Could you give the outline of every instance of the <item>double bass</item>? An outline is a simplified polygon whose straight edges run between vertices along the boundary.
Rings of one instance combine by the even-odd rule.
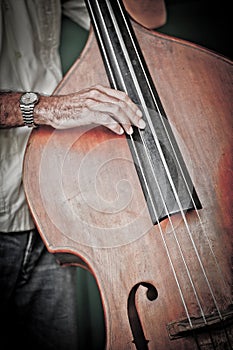
[[[233,114],[232,93],[232,62],[228,59],[194,44],[146,29],[129,19],[121,1],[101,0],[86,1],[92,21],[92,30],[85,48],[81,55],[56,89],[55,94],[64,94],[82,89],[98,83],[125,91],[141,109],[147,127],[143,130],[135,129],[132,135],[117,135],[103,127],[91,125],[70,130],[55,130],[49,127],[34,129],[28,143],[24,163],[24,186],[29,206],[38,229],[49,251],[55,254],[63,264],[75,264],[87,269],[93,274],[99,289],[105,317],[107,350],[160,350],[233,349],[232,256],[233,230],[232,219],[232,118]]]

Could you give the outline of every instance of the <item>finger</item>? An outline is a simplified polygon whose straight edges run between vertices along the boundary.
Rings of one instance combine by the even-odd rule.
[[[119,123],[121,124],[124,129],[128,134],[132,134],[133,130],[131,124],[138,126],[140,128],[144,128],[145,124],[143,120],[135,113],[135,108],[133,111],[128,105],[125,101],[121,100],[111,97],[105,95],[103,98],[102,94],[100,98],[98,95],[98,100],[91,98],[87,98],[85,101],[85,106],[89,111],[100,112],[110,115],[113,118]],[[94,120],[93,120],[93,122],[99,122]],[[97,98],[96,93],[94,96]],[[93,96],[93,92],[92,95]]]
[[[110,116],[107,114],[100,112],[92,112],[94,111],[90,112],[93,113],[93,119],[92,123],[96,124],[101,125],[107,128],[115,133],[119,135],[122,135],[124,132],[124,130],[119,123]]]
[[[99,118],[102,114],[104,116],[108,115],[109,119],[107,120],[111,120],[111,122],[115,121],[115,123],[117,123],[121,125],[128,134],[132,134],[133,130],[131,126],[131,122],[129,114],[133,114],[135,112],[129,111],[131,112],[124,110],[126,109],[122,107],[122,102],[115,103],[103,102],[105,103],[100,102],[96,103],[96,101],[90,100],[87,101],[87,103],[89,111],[92,112],[95,119],[93,122],[97,122],[100,123],[100,120],[97,120],[97,115]]]
[[[142,117],[142,113],[138,106],[132,101],[126,93],[119,90],[109,88],[101,85],[97,85],[97,89],[114,98],[119,101],[123,101],[125,103],[134,111],[137,116]]]
[[[120,105],[120,106],[124,113],[120,113],[119,117],[121,117],[121,122],[125,125],[127,130],[129,129],[128,124],[133,124],[141,128],[145,128],[145,123],[142,118],[142,113],[138,106],[129,98],[127,94],[121,91],[105,87],[101,85],[93,86],[92,90],[88,92],[88,96],[97,100],[100,102],[107,102]]]

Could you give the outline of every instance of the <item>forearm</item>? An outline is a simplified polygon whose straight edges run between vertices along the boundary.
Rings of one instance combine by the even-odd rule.
[[[22,92],[0,92],[0,128],[8,128],[24,126],[24,124],[19,102]],[[52,104],[52,100],[55,100],[55,96],[53,99],[48,96],[40,96],[40,101],[39,105],[34,107],[34,116],[35,124],[40,125],[51,125],[52,114],[51,110],[53,110],[56,108],[56,104],[51,108],[48,107]],[[50,115],[51,119],[48,119]]]
[[[22,93],[6,92],[0,92],[0,127],[3,128],[8,128],[12,127],[23,126],[24,125],[22,116],[19,105],[19,101],[21,94]]]
[[[130,135],[133,131],[131,124],[141,128],[145,128],[145,123],[142,119],[142,113],[139,108],[135,105],[125,93],[112,89],[97,85],[78,92],[66,95],[40,96],[39,101],[34,108],[34,124],[39,125],[48,125],[58,129],[64,129],[93,124],[94,125],[102,125],[108,128],[117,134],[121,134],[125,131]],[[20,108],[20,102],[21,93],[0,93],[0,128],[19,127],[24,125],[23,119]]]

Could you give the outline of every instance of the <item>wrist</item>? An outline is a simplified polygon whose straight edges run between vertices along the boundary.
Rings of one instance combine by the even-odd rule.
[[[61,125],[67,115],[67,111],[70,109],[64,101],[64,96],[60,95],[53,95],[51,96],[41,96],[39,103],[35,106],[34,113],[34,119],[36,124],[41,125],[46,125],[51,126],[54,128],[61,128]]]
[[[34,120],[36,125],[51,125],[52,127],[52,108],[53,110],[52,103],[52,96],[48,96],[42,95],[40,96],[40,100],[34,109]]]
[[[21,112],[24,124],[26,126],[30,128],[34,128],[37,127],[34,120],[34,109],[37,103],[39,102],[40,96],[38,93],[30,92],[26,92],[22,94],[19,101],[20,107]]]

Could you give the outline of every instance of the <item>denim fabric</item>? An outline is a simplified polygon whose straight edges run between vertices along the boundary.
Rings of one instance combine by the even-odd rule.
[[[0,240],[0,346],[2,350],[16,348],[45,350],[50,349],[62,350],[77,349],[77,319],[76,292],[77,288],[76,283],[76,267],[61,267],[56,261],[54,256],[47,251],[38,233],[35,230],[26,232],[10,234],[0,233]],[[14,348],[11,343],[15,344]]]

